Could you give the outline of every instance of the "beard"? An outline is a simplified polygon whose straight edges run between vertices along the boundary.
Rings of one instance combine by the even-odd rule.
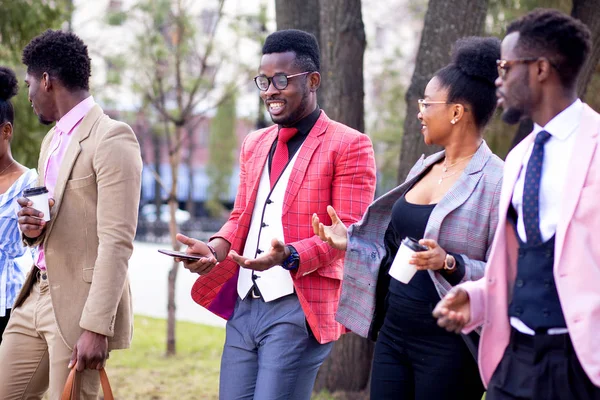
[[[309,97],[310,91],[306,87],[302,94],[300,105],[292,112],[286,117],[284,116],[277,118],[271,117],[273,122],[282,126],[292,126],[295,124],[306,114],[309,102]]]
[[[528,84],[529,73],[521,75],[519,81],[513,84],[512,90],[508,93],[505,91],[501,92],[502,96],[504,99],[504,110],[501,116],[502,120],[506,123],[512,125],[519,123],[524,118],[529,116],[530,107],[531,107],[532,94]]]
[[[41,124],[46,125],[50,125],[54,122],[45,118],[41,115],[38,115],[38,120]]]
[[[510,107],[506,109],[502,113],[501,117],[504,122],[510,125],[514,125],[520,122],[524,115],[524,111],[520,109]]]

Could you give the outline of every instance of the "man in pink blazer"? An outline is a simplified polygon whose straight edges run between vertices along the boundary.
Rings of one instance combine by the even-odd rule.
[[[515,123],[528,116],[534,121],[534,130],[507,156],[500,205],[499,222],[484,278],[458,286],[442,299],[434,311],[440,325],[450,330],[468,332],[483,324],[479,355],[480,372],[488,389],[487,400],[514,399],[600,399],[600,252],[597,241],[600,230],[600,215],[597,204],[600,193],[600,116],[577,98],[577,78],[590,50],[590,32],[582,23],[555,10],[536,10],[509,25],[501,50],[502,60],[498,60],[499,76],[496,85],[505,123]]]

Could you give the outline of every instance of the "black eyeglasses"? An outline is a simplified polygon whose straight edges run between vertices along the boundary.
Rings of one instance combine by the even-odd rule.
[[[287,75],[284,73],[279,73],[269,78],[269,77],[263,75],[259,75],[254,78],[254,81],[257,87],[261,91],[267,91],[271,83],[272,83],[275,88],[279,90],[284,90],[288,85],[288,80],[291,78],[304,75],[311,73],[311,70],[306,72],[298,73],[297,74]]]

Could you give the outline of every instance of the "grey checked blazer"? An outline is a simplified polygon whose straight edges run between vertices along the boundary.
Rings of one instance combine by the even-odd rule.
[[[484,140],[460,177],[434,209],[428,221],[424,237],[436,240],[444,250],[460,254],[465,262],[466,269],[463,281],[482,279],[498,221],[499,213],[498,206],[501,188],[503,169],[503,161],[491,152]],[[367,210],[361,221],[351,225],[348,231],[348,244],[344,265],[344,277],[339,307],[336,316],[336,320],[360,336],[368,337],[375,310],[377,280],[381,262],[386,254],[384,236],[391,219],[391,211],[394,204],[430,166],[444,157],[444,150],[425,158],[424,156],[414,165],[404,183],[374,201]],[[428,270],[440,298],[444,296],[452,287],[440,273]]]

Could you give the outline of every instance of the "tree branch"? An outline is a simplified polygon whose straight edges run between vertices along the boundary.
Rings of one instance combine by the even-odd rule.
[[[206,69],[208,65],[208,59],[212,52],[214,45],[215,38],[218,25],[222,18],[223,14],[223,9],[225,0],[220,0],[219,3],[217,15],[217,18],[209,34],[205,52],[200,62],[200,70],[196,78],[188,97],[188,103],[185,108],[186,112],[190,113],[193,108],[190,106],[194,103],[196,94],[202,82]]]
[[[171,192],[170,191],[164,183],[161,178],[157,171],[156,171],[151,167],[148,164],[147,167],[149,171],[150,171],[153,176],[153,177],[159,186],[167,193]]]

